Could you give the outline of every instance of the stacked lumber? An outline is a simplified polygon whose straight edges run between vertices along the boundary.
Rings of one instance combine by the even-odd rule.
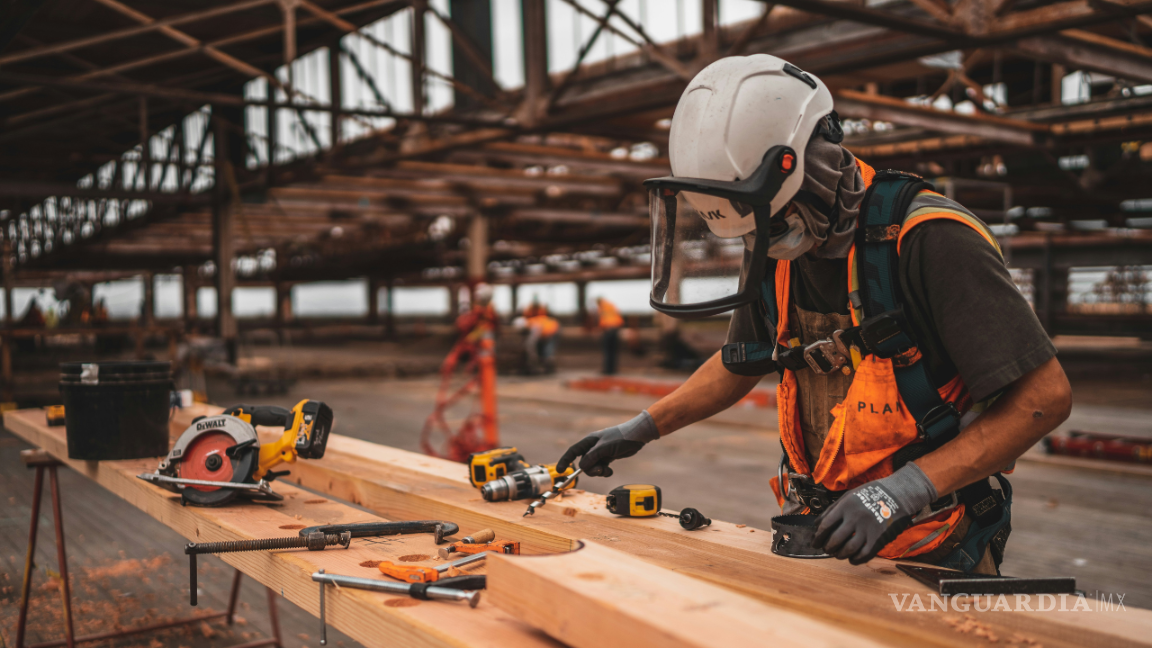
[[[489,594],[476,610],[461,604],[427,602],[408,607],[412,600],[356,590],[329,591],[328,621],[367,646],[545,646],[562,642],[576,647],[642,645],[705,646],[800,644],[819,646],[967,646],[977,644],[1065,646],[1147,645],[1152,633],[1152,612],[1131,609],[1121,612],[897,612],[891,596],[927,594],[929,590],[894,570],[892,562],[878,560],[858,568],[839,561],[790,560],[769,553],[771,533],[719,521],[691,533],[667,518],[625,519],[608,515],[601,495],[572,491],[523,519],[524,502],[487,503],[470,487],[463,466],[338,435],[330,437],[325,459],[295,462],[291,481],[329,496],[322,498],[280,481],[275,488],[287,498],[282,506],[248,503],[217,509],[181,507],[178,496],[134,478],[137,473],[155,468],[156,460],[93,463],[67,460],[63,429],[46,427],[41,409],[6,414],[5,426],[196,542],[280,536],[285,526],[380,519],[443,519],[458,523],[464,531],[492,527],[500,538],[520,541],[526,553],[562,555],[495,557],[489,566]],[[314,570],[379,578],[360,562],[395,559],[413,553],[435,555],[430,537],[407,536],[369,544],[354,541],[352,550],[225,554],[222,558],[316,615],[318,586],[309,579]],[[203,406],[180,412],[171,426],[176,435],[196,416],[220,411]],[[380,517],[328,499],[332,497],[363,506]]]

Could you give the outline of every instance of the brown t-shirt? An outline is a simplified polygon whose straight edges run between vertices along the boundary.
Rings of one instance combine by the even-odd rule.
[[[904,298],[904,311],[933,380],[941,386],[959,372],[975,402],[985,400],[1056,355],[1056,350],[1029,305],[1012,280],[1000,254],[977,232],[965,224],[947,220],[931,220],[916,227],[906,235],[901,245],[899,277]],[[793,263],[793,294],[797,307],[820,313],[848,314],[847,259],[818,259],[806,254]],[[728,333],[728,342],[769,341],[775,339],[774,323],[765,323],[758,302],[734,310]]]

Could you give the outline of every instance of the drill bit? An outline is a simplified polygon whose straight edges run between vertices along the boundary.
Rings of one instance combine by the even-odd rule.
[[[530,504],[522,517],[526,517],[534,514],[536,508],[544,505],[547,500],[558,496],[561,491],[569,486],[583,470],[577,468],[573,473],[560,482],[554,485],[551,491],[544,493],[541,497]]]

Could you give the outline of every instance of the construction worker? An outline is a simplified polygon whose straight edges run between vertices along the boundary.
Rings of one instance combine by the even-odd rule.
[[[499,318],[492,303],[493,289],[488,283],[479,283],[472,289],[473,301],[468,312],[459,316],[456,321],[456,328],[461,335],[470,336],[475,340],[487,334],[494,334],[498,332]]]
[[[997,241],[979,219],[914,176],[876,171],[840,146],[843,136],[830,92],[819,79],[774,56],[758,55],[720,59],[699,73],[682,95],[671,125],[669,148],[673,176],[647,181],[653,213],[653,308],[675,317],[705,317],[732,310],[727,344],[674,392],[629,421],[589,435],[564,452],[557,469],[563,471],[580,456],[579,467],[592,476],[611,476],[611,462],[636,454],[646,444],[734,405],[768,373],[780,372],[777,396],[783,454],[779,475],[770,481],[785,514],[813,514],[814,548],[857,565],[877,557],[910,559],[981,574],[997,574],[1010,528],[1011,487],[1003,475],[1020,455],[1069,416],[1072,392],[1050,341],[1007,271]]]
[[[624,320],[615,305],[602,296],[598,296],[596,300],[598,314],[598,325],[601,330],[601,343],[603,358],[602,371],[603,375],[614,375],[618,371],[619,342],[620,330],[624,324]]]
[[[538,304],[534,304],[531,317],[526,317],[526,325],[528,333],[526,339],[526,349],[528,373],[554,373],[556,368],[555,357],[560,327],[559,321],[549,315],[547,307]]]

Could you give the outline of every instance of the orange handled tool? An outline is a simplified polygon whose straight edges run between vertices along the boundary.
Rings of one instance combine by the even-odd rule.
[[[520,554],[520,543],[517,541],[506,541],[494,541],[486,543],[468,543],[461,541],[439,549],[438,553],[441,558],[446,559],[455,553],[469,555],[473,555],[489,551],[499,553],[518,555]]]
[[[441,575],[445,574],[449,569],[479,562],[486,558],[487,552],[482,552],[458,560],[433,567],[426,567],[399,565],[386,561],[381,561],[377,568],[385,575],[404,581],[412,583],[426,583],[437,582]]]

